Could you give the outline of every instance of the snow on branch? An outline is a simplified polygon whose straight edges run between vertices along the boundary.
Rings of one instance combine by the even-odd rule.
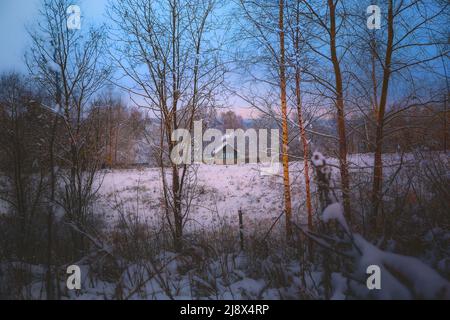
[[[343,206],[339,203],[334,203],[330,205],[324,210],[324,211],[322,215],[322,220],[326,223],[332,220],[336,220],[344,229],[348,234],[350,234],[350,230],[344,216],[344,211]]]

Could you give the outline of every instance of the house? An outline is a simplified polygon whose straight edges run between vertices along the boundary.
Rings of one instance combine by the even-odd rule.
[[[238,156],[238,152],[234,147],[229,144],[224,144],[214,150],[213,155],[215,157],[214,162],[214,164],[237,164]],[[215,156],[220,154],[223,155],[219,158],[216,158]]]
[[[239,155],[238,150],[235,149],[234,144],[235,139],[234,135],[223,135],[221,144],[217,147],[216,147],[212,153],[212,157],[214,157],[214,164],[237,164]],[[232,146],[229,142],[230,140],[234,142]],[[245,158],[245,153],[244,156]]]

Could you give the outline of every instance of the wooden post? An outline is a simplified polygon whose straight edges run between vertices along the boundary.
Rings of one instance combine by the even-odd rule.
[[[244,239],[243,228],[244,230],[243,223],[243,214],[241,209],[238,210],[239,222],[239,230],[240,242],[240,246],[241,250],[244,250]]]

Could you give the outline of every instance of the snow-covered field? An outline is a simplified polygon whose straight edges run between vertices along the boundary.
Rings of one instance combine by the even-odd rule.
[[[221,220],[234,225],[238,223],[238,210],[242,209],[247,225],[275,220],[282,212],[283,204],[283,191],[281,170],[279,175],[264,175],[260,173],[267,164],[219,165],[203,165],[196,165],[196,183],[197,193],[192,202],[186,228],[191,229],[202,228]],[[101,196],[100,207],[105,213],[108,220],[113,221],[117,216],[118,203],[134,212],[139,212],[139,217],[149,222],[155,219],[162,209],[162,187],[161,170],[157,168],[144,168],[146,169],[115,170],[104,172],[102,184],[98,192]],[[303,162],[290,162],[290,168],[294,219],[304,219],[303,203],[304,195]],[[352,170],[361,170],[371,174],[372,154],[358,154],[350,156],[349,161]],[[386,172],[395,170],[400,162],[400,155],[385,155]],[[333,159],[329,162],[333,166],[333,174],[338,180],[337,160]],[[404,158],[404,164],[412,160],[411,154]]]
[[[282,214],[283,202],[283,188],[281,175],[263,175],[260,170],[267,165],[253,164],[238,165],[195,165],[195,180],[195,190],[185,231],[209,232],[181,254],[176,254],[161,246],[151,260],[133,259],[128,260],[116,252],[112,253],[112,242],[106,239],[105,246],[99,245],[102,257],[98,262],[95,254],[78,262],[82,269],[82,290],[78,293],[65,290],[62,297],[70,299],[278,299],[324,298],[325,293],[320,285],[323,275],[320,268],[304,266],[300,268],[299,260],[285,251],[281,238],[273,235],[269,248],[266,242],[246,236],[246,249],[240,251],[237,239],[238,233],[233,230],[239,223],[238,210],[243,210],[245,231],[262,231],[271,225]],[[450,283],[431,268],[436,261],[442,274],[447,274],[448,258],[430,259],[403,256],[382,250],[355,233],[349,243],[356,249],[347,252],[355,259],[353,278],[364,280],[349,282],[342,272],[331,272],[330,277],[330,299],[345,299],[350,291],[350,297],[383,299],[450,298]],[[145,168],[139,169],[102,171],[97,181],[98,195],[94,210],[95,214],[103,214],[109,226],[115,226],[122,214],[140,218],[138,222],[156,226],[161,224],[163,213],[161,168]],[[442,154],[419,160],[411,154],[405,155],[389,154],[384,156],[384,174],[388,179],[397,174],[399,166],[408,166],[413,175],[418,174],[421,167],[438,156],[444,161],[448,173],[448,155]],[[290,169],[294,220],[305,221],[304,196],[303,162],[290,162]],[[354,184],[366,184],[369,191],[373,164],[372,155],[350,155],[349,160]],[[341,204],[333,203],[322,213],[314,195],[313,206],[321,221],[336,220],[350,236],[353,230],[346,225]],[[368,291],[364,284],[367,265],[381,266],[383,290],[375,292]],[[37,299],[43,299],[45,266],[29,266],[37,281],[30,283],[30,296]],[[98,272],[96,265],[100,261],[111,270],[120,271],[120,275],[111,279]],[[339,182],[338,160],[327,158],[327,163],[331,166],[334,184]],[[232,252],[228,252],[226,242],[221,249],[221,240],[235,237]],[[112,269],[101,250],[109,253],[115,262]],[[209,234],[215,230],[233,233],[225,237]],[[216,246],[203,246],[204,240],[215,241]],[[410,288],[396,278],[399,271]],[[9,268],[10,264],[5,264],[0,270]],[[145,245],[153,243],[145,239]],[[430,238],[435,241],[437,233]],[[224,227],[224,223],[234,228]],[[278,223],[281,229],[284,223]],[[399,183],[404,183],[401,176]]]
[[[243,165],[199,165],[196,169],[198,196],[193,200],[187,227],[188,231],[198,229],[208,230],[214,225],[224,221],[234,226],[238,224],[238,210],[243,209],[245,229],[251,229],[256,225],[270,224],[277,219],[282,211],[283,203],[282,175],[261,175],[261,169],[266,165],[252,164]],[[192,280],[186,275],[180,274],[182,260],[171,260],[165,271],[177,290],[176,298],[192,298],[192,288],[207,288],[206,293],[199,294],[202,298],[213,299],[294,299],[302,296],[302,290],[310,288],[307,294],[310,298],[315,296],[315,283],[321,282],[321,273],[313,271],[306,279],[306,288],[301,282],[301,273],[296,260],[281,262],[282,269],[277,269],[277,264],[269,258],[260,261],[263,272],[259,274],[243,252],[228,256],[220,256],[219,261],[210,260],[207,273],[196,275]],[[354,244],[360,253],[354,256],[357,262],[356,275],[362,279],[366,278],[366,269],[368,265],[381,266],[383,290],[376,292],[369,292],[365,286],[353,282],[350,287],[341,273],[331,273],[332,291],[331,299],[345,299],[347,291],[351,289],[359,297],[386,299],[398,298],[411,299],[415,297],[430,298],[450,298],[450,284],[426,264],[416,258],[403,256],[380,250],[355,233]],[[115,170],[106,172],[100,190],[101,206],[109,209],[107,216],[113,225],[120,207],[128,207],[129,212],[138,212],[140,218],[150,222],[157,222],[158,217],[162,212],[162,194],[161,171],[158,167],[139,170]],[[291,162],[290,166],[294,219],[304,220],[304,195],[303,162]],[[385,174],[387,178],[396,173],[399,166],[423,166],[412,154],[404,155],[390,154],[384,156]],[[357,171],[370,181],[373,168],[373,156],[360,154],[349,157],[350,168],[353,172]],[[325,221],[337,220],[350,235],[351,231],[344,220],[342,205],[335,203],[327,208],[320,219]],[[167,293],[161,286],[157,279],[152,279],[143,290],[145,299],[168,299]],[[393,276],[389,270],[397,270],[413,284],[412,289],[408,289]],[[332,168],[333,180],[339,180],[338,161],[330,158],[327,162]],[[122,280],[125,292],[136,286],[136,280],[131,277]],[[288,279],[281,289],[272,288],[271,283],[280,277]],[[142,274],[133,270],[139,266],[131,266],[131,270],[123,274]],[[165,252],[160,261],[169,261]],[[228,270],[224,276],[223,269],[224,264]],[[446,155],[441,155],[443,160],[449,159]],[[313,207],[319,208],[316,202]],[[139,298],[136,294],[133,299]],[[171,258],[173,253],[168,253]]]
[[[186,225],[186,229],[197,229],[221,222],[226,222],[232,225],[238,225],[238,209],[243,211],[246,226],[263,221],[271,221],[275,219],[282,213],[283,197],[282,178],[278,175],[261,175],[261,165],[255,164],[244,164],[242,165],[199,165],[196,169],[196,194],[192,202]],[[161,170],[157,168],[139,170],[114,170],[105,174],[102,185],[99,191],[101,198],[100,205],[107,210],[106,218],[115,220],[118,203],[133,209],[139,206],[140,217],[150,222],[162,211],[162,187]],[[303,180],[301,171],[304,165],[298,163],[291,164],[292,193],[294,208],[297,208],[302,200]]]

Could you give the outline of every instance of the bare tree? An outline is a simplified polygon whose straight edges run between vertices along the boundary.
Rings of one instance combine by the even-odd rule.
[[[52,197],[51,206],[59,205],[63,208],[69,221],[80,228],[85,227],[89,218],[89,208],[95,194],[93,186],[99,164],[98,153],[89,146],[89,138],[92,127],[87,124],[85,120],[93,96],[105,83],[110,73],[110,68],[102,65],[101,57],[104,51],[104,37],[99,29],[89,28],[84,25],[82,30],[70,30],[67,23],[68,15],[67,10],[72,3],[65,0],[44,0],[40,10],[40,19],[35,28],[29,31],[32,41],[32,46],[26,57],[27,64],[34,79],[45,89],[47,94],[52,98],[51,105],[42,105],[58,117],[64,128],[63,138],[59,141],[58,152],[52,153],[54,165],[59,162],[66,170],[61,170],[58,177],[63,183],[63,189],[58,191],[61,197]],[[75,230],[73,234],[75,257],[85,249],[83,237]],[[52,142],[51,151],[55,147]]]
[[[427,83],[423,81],[424,74],[434,74],[438,78],[436,71],[440,69],[437,62],[448,54],[448,50],[442,48],[448,41],[436,26],[445,20],[445,12],[449,5],[435,1],[430,2],[417,0],[395,2],[386,0],[379,3],[384,13],[381,30],[369,30],[365,24],[366,17],[358,14],[360,7],[356,5],[351,14],[352,18],[351,31],[355,35],[351,40],[356,44],[350,54],[349,63],[353,65],[347,68],[351,81],[351,102],[364,117],[365,139],[370,151],[374,151],[374,165],[372,195],[372,218],[374,227],[380,229],[384,224],[383,195],[383,164],[382,155],[386,148],[386,143],[391,135],[403,129],[402,127],[391,128],[396,118],[402,117],[402,113],[411,109],[419,109],[432,104],[445,103],[439,96],[441,92],[434,93]]]
[[[283,166],[283,186],[284,212],[286,220],[286,234],[289,239],[292,231],[291,224],[292,214],[291,191],[289,172],[289,131],[288,127],[289,117],[287,90],[287,62],[286,55],[285,4],[283,0],[276,3],[239,0],[239,7],[242,24],[238,33],[244,34],[244,46],[250,50],[237,53],[237,60],[249,76],[253,87],[256,82],[267,89],[267,97],[262,96],[259,91],[252,97],[253,93],[240,93],[241,98],[263,113],[274,119],[282,130],[282,150],[281,155]],[[258,47],[257,51],[252,49]],[[256,65],[259,69],[255,70]]]
[[[279,64],[280,86],[281,107],[282,117],[282,152],[283,174],[286,222],[286,229],[287,237],[291,238],[292,229],[291,225],[292,213],[291,195],[289,173],[288,138],[288,125],[287,104],[286,81],[286,70],[285,47],[284,5],[284,0],[279,0],[279,39],[280,53]]]
[[[347,157],[347,146],[344,90],[344,82],[341,68],[342,54],[338,49],[338,36],[344,25],[346,20],[345,12],[338,13],[339,4],[344,12],[345,8],[340,0],[326,0],[326,7],[322,1],[313,3],[308,1],[303,1],[306,8],[306,17],[316,24],[319,31],[316,35],[316,41],[309,44],[310,48],[320,57],[331,64],[333,69],[334,79],[331,81],[322,76],[314,74],[310,69],[308,73],[311,76],[328,90],[331,91],[331,98],[336,109],[336,116],[338,133],[339,157],[342,193],[343,198],[344,210],[348,221],[351,223],[350,178]],[[326,44],[329,48],[329,57],[321,51]],[[322,34],[328,35],[326,39]]]
[[[241,129],[245,126],[243,126],[243,121],[242,117],[238,115],[233,111],[230,110],[226,112],[222,112],[220,115],[220,119],[219,121],[221,122],[222,130],[224,131],[227,129]]]
[[[45,137],[41,127],[45,117],[41,113],[39,120],[32,117],[39,115],[38,111],[33,109],[37,95],[33,91],[26,78],[16,73],[1,74],[0,81],[0,121],[1,125],[0,136],[0,148],[1,152],[0,161],[0,171],[5,179],[1,182],[0,198],[8,204],[17,222],[16,239],[18,258],[23,261],[29,259],[33,254],[33,241],[37,241],[33,236],[33,223],[37,224],[38,213],[45,187],[45,170],[38,170],[45,167],[46,159],[45,155],[41,153],[42,141]]]
[[[293,57],[290,62],[294,70],[295,94],[295,103],[297,111],[298,123],[300,134],[301,143],[303,148],[304,169],[305,191],[306,197],[305,201],[307,210],[308,224],[309,229],[313,230],[311,194],[309,168],[309,148],[307,140],[307,135],[305,127],[304,114],[302,103],[301,80],[302,82],[301,68],[302,70],[301,59],[302,53],[304,53],[306,45],[301,43],[309,40],[302,34],[301,27],[301,0],[295,0],[297,1],[288,2],[288,6],[289,12],[292,17],[288,20],[288,29],[290,32],[290,38],[292,39]]]
[[[214,27],[212,21],[215,8],[220,4],[217,0],[165,1],[128,0],[119,3],[111,2],[109,14],[114,23],[112,34],[118,46],[113,54],[113,58],[124,74],[134,82],[135,86],[125,88],[130,94],[137,105],[150,109],[159,120],[161,129],[159,151],[164,200],[164,208],[169,226],[173,236],[176,250],[182,250],[183,229],[191,202],[184,198],[187,179],[192,172],[190,166],[186,164],[179,166],[171,160],[170,156],[176,144],[172,139],[172,133],[179,128],[193,130],[193,121],[198,110],[212,103],[214,95],[223,79],[224,69],[220,62],[217,48],[206,43],[206,36]],[[170,166],[170,174],[165,167],[166,160]]]

